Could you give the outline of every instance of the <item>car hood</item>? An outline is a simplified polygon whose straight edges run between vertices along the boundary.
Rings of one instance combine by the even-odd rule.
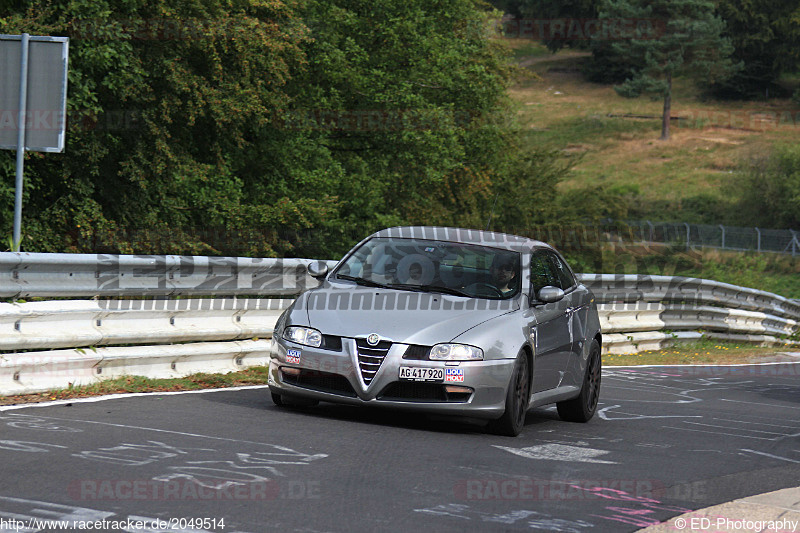
[[[490,300],[460,297],[434,293],[425,293],[328,283],[323,287],[309,291],[300,297],[291,318],[292,322],[298,324],[304,311],[309,325],[325,334],[347,337],[365,337],[372,333],[376,333],[385,339],[406,344],[430,344],[449,341],[466,331],[486,321],[519,309],[519,300]]]

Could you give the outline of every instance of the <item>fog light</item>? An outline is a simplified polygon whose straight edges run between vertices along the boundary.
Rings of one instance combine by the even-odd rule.
[[[474,390],[469,387],[450,385],[446,385],[444,390],[448,393],[455,393],[470,394]]]
[[[281,367],[281,372],[286,375],[293,376],[299,376],[301,369],[300,368],[286,367]]]

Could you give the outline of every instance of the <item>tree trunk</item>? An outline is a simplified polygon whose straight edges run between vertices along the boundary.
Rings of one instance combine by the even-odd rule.
[[[669,129],[670,125],[671,103],[671,73],[668,72],[666,76],[667,86],[666,95],[665,93],[662,121],[662,132],[660,140],[668,140],[670,137],[670,133]]]

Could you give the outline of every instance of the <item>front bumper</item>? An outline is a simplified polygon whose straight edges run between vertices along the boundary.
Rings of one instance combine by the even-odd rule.
[[[323,401],[354,405],[367,405],[444,414],[460,415],[488,419],[498,418],[504,412],[506,392],[514,366],[515,359],[457,362],[402,359],[408,344],[393,343],[370,382],[361,371],[355,339],[342,338],[341,350],[328,350],[299,345],[284,339],[272,338],[269,371],[269,387],[272,392]],[[431,383],[399,380],[400,365],[435,368],[454,368],[463,370],[463,381]],[[447,385],[472,389],[467,393],[447,393]]]

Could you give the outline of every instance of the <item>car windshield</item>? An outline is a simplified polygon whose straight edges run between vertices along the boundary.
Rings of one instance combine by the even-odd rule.
[[[441,241],[406,238],[372,238],[364,243],[350,255],[334,274],[337,279],[352,281],[362,285],[416,291],[437,292],[475,298],[504,299],[512,298],[519,292],[520,266],[520,253],[484,246]]]

